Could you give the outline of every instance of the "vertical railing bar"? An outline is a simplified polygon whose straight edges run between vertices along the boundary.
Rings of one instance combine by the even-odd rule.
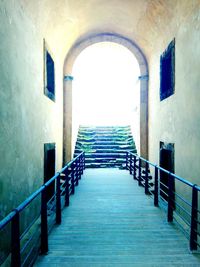
[[[168,222],[173,222],[173,208],[174,202],[173,204],[174,196],[174,191],[173,193],[174,187],[174,178],[171,174],[170,172],[168,175],[168,207],[167,216]]]
[[[74,182],[75,176],[74,165],[74,161],[71,166],[71,194],[74,194],[75,192],[75,180]]]
[[[19,211],[16,209],[15,208],[16,213],[11,222],[11,266],[14,267],[19,267],[21,266],[21,262],[20,245],[20,224]]]
[[[128,151],[126,151],[126,168],[128,171]]]
[[[148,175],[149,177],[148,173],[149,169],[149,165],[148,162],[146,162],[145,167],[145,194],[149,194],[149,180],[148,182],[149,178]]]
[[[69,206],[69,172],[68,167],[65,172],[65,206]]]
[[[86,167],[85,160],[85,153],[84,151],[83,156],[84,167],[84,171]]]
[[[79,184],[80,176],[80,158],[79,156],[77,160],[78,168],[78,176],[77,180],[79,181],[77,181]]]
[[[198,236],[197,231],[198,231],[197,227],[198,229],[198,191],[195,184],[194,186],[193,184],[192,193],[192,200],[191,217],[191,221],[190,238],[190,250],[197,250],[198,246],[197,244]]]
[[[81,177],[83,173],[83,153],[81,156]]]
[[[57,178],[56,183],[56,224],[61,224],[61,195],[60,184],[61,186],[60,181],[60,174]]]
[[[78,179],[79,181],[79,159],[78,157],[74,163],[75,165],[75,186],[77,186],[79,182]]]
[[[82,165],[83,163],[82,171],[82,175],[84,173],[85,165],[84,161],[85,163],[85,153],[83,153],[82,156]]]
[[[77,170],[76,181],[76,185],[80,184],[79,183],[79,157],[78,157],[76,162]]]
[[[46,254],[48,251],[48,230],[47,213],[47,205],[46,190],[46,186],[44,185],[45,187],[41,194],[41,254]]]
[[[159,191],[158,186],[158,169],[156,165],[155,167],[155,179],[154,194],[154,206],[158,207],[158,189]]]
[[[79,163],[78,168],[78,180],[82,179],[81,178],[81,157],[79,157],[78,160],[78,165]]]
[[[84,167],[84,152],[82,155],[82,173],[83,175]]]
[[[132,154],[130,152],[130,160],[129,167],[130,165],[129,170],[130,174],[132,174]]]
[[[133,178],[136,179],[136,156],[134,154],[133,158],[134,156],[134,161],[133,164],[134,162],[133,167]]]
[[[142,184],[141,170],[141,167],[142,163],[140,157],[139,159],[139,165],[138,178],[138,185],[141,186]]]

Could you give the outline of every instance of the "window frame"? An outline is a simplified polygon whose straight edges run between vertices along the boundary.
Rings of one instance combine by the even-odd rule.
[[[167,48],[160,57],[160,101],[161,101],[169,97],[175,93],[175,39],[173,39],[170,43]]]
[[[44,49],[43,54],[44,52],[44,94],[50,99],[54,102],[55,102],[55,66],[54,60],[52,56],[52,54],[49,49],[44,39]],[[49,80],[48,74],[49,76],[49,71],[51,74],[51,72],[53,73],[53,77],[51,78]],[[48,62],[50,59],[50,64],[48,64]],[[52,82],[50,82],[50,81],[52,78]],[[49,81],[50,83],[49,85]]]

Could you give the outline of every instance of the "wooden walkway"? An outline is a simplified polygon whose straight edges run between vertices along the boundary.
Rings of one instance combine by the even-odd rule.
[[[54,228],[49,237],[49,253],[45,256],[40,256],[34,266],[38,267],[73,266],[81,267],[110,266],[140,266],[144,267],[152,266],[156,267],[171,266],[200,266],[200,259],[198,255],[191,254],[188,248],[188,241],[174,224],[167,223],[166,214],[159,208],[153,207],[153,200],[149,197],[144,195],[144,188],[138,187],[137,182],[132,180],[132,178],[127,171],[115,169],[86,169],[79,185],[76,189],[76,194],[70,198],[70,207],[63,210],[62,224]]]

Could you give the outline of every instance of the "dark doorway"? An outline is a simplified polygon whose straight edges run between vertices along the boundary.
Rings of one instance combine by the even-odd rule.
[[[55,175],[55,143],[48,143],[44,144],[44,183],[46,182]],[[47,189],[47,201],[51,199],[55,192],[55,182],[53,182]]]
[[[168,143],[160,142],[160,166],[165,169],[173,173],[174,173],[174,144],[170,143]],[[160,171],[160,194],[163,199],[167,201],[168,201],[168,174],[162,171]],[[173,186],[173,190],[175,193],[175,183]]]

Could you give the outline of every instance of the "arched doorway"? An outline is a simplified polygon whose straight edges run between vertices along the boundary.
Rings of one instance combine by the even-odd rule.
[[[72,73],[73,77],[72,102],[72,152],[74,151],[75,145],[77,139],[78,129],[80,125],[85,126],[131,126],[132,132],[138,153],[140,148],[140,92],[139,81],[140,71],[138,62],[133,53],[124,46],[113,42],[100,42],[87,47],[79,54],[74,63]]]
[[[148,67],[146,58],[140,48],[132,41],[123,36],[117,34],[111,33],[100,33],[102,34],[89,35],[82,38],[77,41],[70,50],[65,59],[64,66],[64,87],[63,85],[64,93],[64,111],[63,144],[63,163],[65,163],[71,159],[72,128],[72,82],[73,84],[72,70],[74,63],[79,54],[87,47],[93,44],[101,42],[112,42],[120,44],[126,47],[133,53],[137,60],[140,68],[140,126],[140,155],[148,159]]]

